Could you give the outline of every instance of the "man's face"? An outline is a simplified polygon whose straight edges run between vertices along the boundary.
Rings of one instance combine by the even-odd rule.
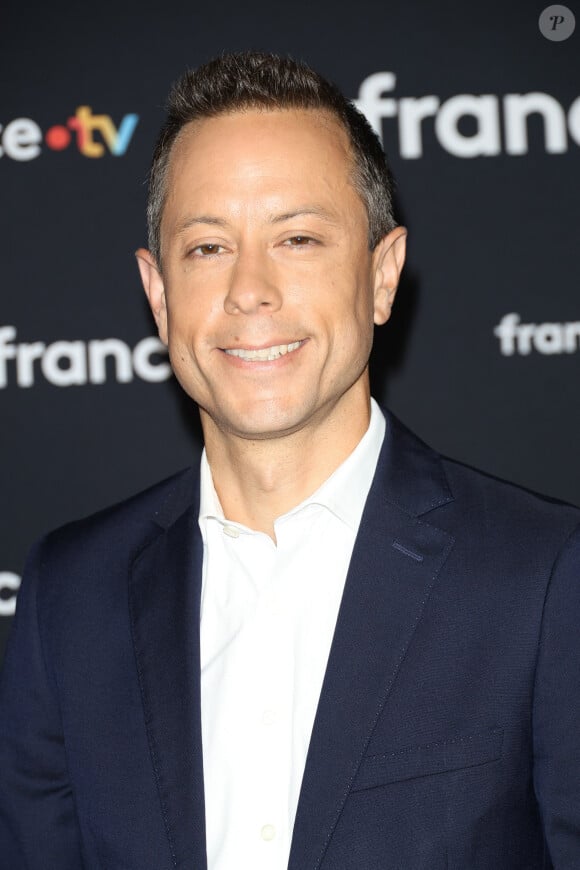
[[[203,423],[246,438],[276,437],[320,423],[337,409],[359,412],[361,398],[368,402],[367,364],[374,324],[387,320],[397,280],[393,275],[393,242],[403,231],[394,231],[372,254],[369,250],[367,212],[351,181],[352,164],[347,137],[333,117],[307,110],[249,111],[223,115],[190,124],[175,143],[169,166],[168,191],[161,227],[163,277],[159,275],[145,251],[139,255],[142,274],[163,342],[168,343],[173,369],[184,390],[200,405]]]

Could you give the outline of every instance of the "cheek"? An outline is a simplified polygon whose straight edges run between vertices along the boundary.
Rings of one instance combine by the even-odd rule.
[[[351,275],[349,279],[333,282],[328,302],[328,310],[336,325],[341,331],[358,334],[372,332],[374,319],[374,299],[369,283],[368,275],[357,273]]]
[[[203,332],[211,328],[211,323],[223,308],[221,301],[216,295],[208,293],[208,289],[201,286],[189,284],[175,289],[170,295],[167,308],[167,315],[169,336],[177,342],[191,343]]]
[[[182,314],[179,310],[172,310],[168,318],[168,345],[170,361],[176,373],[185,366],[191,368],[191,362],[196,356],[195,348],[197,341],[197,329],[189,313]]]
[[[176,341],[174,337],[172,337],[170,332],[169,345],[169,358],[173,369],[176,374],[179,372],[186,360],[187,355],[185,347],[180,341]]]

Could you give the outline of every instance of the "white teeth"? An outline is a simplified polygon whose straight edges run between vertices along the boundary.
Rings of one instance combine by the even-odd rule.
[[[300,345],[302,341],[297,341],[292,343],[254,350],[237,348],[233,349],[226,349],[224,353],[235,356],[246,361],[273,361],[286,354],[297,349]]]

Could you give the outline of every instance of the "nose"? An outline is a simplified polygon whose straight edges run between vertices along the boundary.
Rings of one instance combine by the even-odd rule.
[[[228,290],[224,303],[224,308],[227,314],[252,314],[262,310],[272,312],[281,308],[282,296],[275,277],[273,264],[269,260],[268,253],[255,250],[240,250],[230,273]]]

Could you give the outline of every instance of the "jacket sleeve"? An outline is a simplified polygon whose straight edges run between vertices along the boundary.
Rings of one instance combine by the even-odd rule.
[[[21,870],[80,870],[83,866],[79,832],[71,786],[68,778],[65,746],[55,683],[45,661],[38,614],[39,582],[42,566],[41,547],[36,547],[29,560],[18,596],[16,613],[9,640],[0,683],[0,863],[2,867]]]
[[[577,870],[580,866],[580,527],[577,527],[560,553],[554,565],[545,601],[535,682],[533,715],[534,785],[540,808],[547,846],[554,870]]]

